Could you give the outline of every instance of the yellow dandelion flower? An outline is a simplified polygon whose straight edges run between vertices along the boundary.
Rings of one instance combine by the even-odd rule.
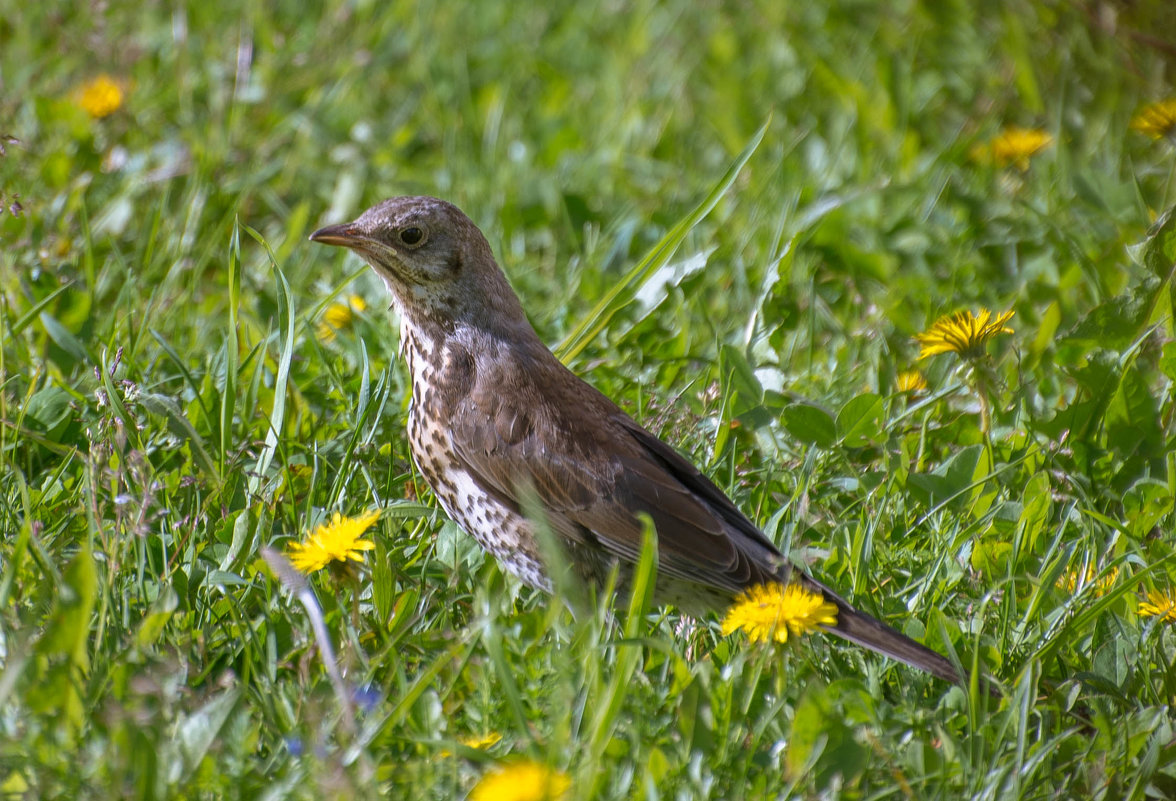
[[[1176,97],[1147,105],[1134,115],[1130,123],[1130,128],[1158,140],[1165,137],[1176,136]]]
[[[916,394],[926,391],[928,387],[926,380],[921,371],[914,369],[898,373],[896,380],[896,387],[898,392]]]
[[[480,736],[470,736],[459,738],[458,742],[467,747],[474,749],[484,749],[494,745],[502,739],[502,734],[495,732],[490,732]]]
[[[986,143],[975,145],[970,152],[972,159],[982,163],[992,162],[999,166],[1015,165],[1022,171],[1028,170],[1030,158],[1052,144],[1054,138],[1042,129],[1029,129],[1017,127],[1008,127]]]
[[[319,525],[304,543],[295,543],[290,546],[289,556],[293,566],[305,575],[321,569],[332,562],[362,561],[362,552],[374,549],[374,542],[359,538],[379,518],[380,510],[372,510],[354,518],[346,518],[336,512],[330,523]]]
[[[1014,333],[1004,324],[1015,314],[1011,310],[999,314],[994,318],[989,310],[981,309],[978,315],[966,310],[941,317],[926,331],[915,336],[921,347],[919,360],[939,353],[954,352],[966,359],[974,359],[984,355],[987,342],[999,333]]]
[[[350,326],[358,314],[366,310],[366,303],[360,295],[350,295],[346,300],[333,303],[324,310],[316,329],[317,337],[324,342],[332,342],[336,336],[336,332]]]
[[[722,634],[726,636],[742,628],[751,642],[765,642],[772,639],[780,643],[786,642],[790,632],[797,636],[810,632],[822,625],[836,625],[836,607],[820,594],[812,592],[798,584],[785,585],[773,583],[753,586],[740,594],[727,612],[722,622]]]
[[[490,732],[483,735],[471,735],[458,738],[458,743],[468,748],[479,750],[484,750],[496,744],[502,739],[502,735],[496,732]],[[445,758],[453,756],[452,752],[447,749],[444,749],[439,752],[440,757]]]
[[[562,772],[532,761],[520,761],[505,765],[486,774],[473,789],[468,797],[468,801],[556,801],[564,797],[570,785],[570,778]]]
[[[123,105],[123,91],[120,85],[108,75],[102,74],[81,86],[78,95],[78,105],[92,117],[98,119],[108,116],[116,111]]]
[[[1176,622],[1176,595],[1170,589],[1167,593],[1157,590],[1147,591],[1147,601],[1140,601],[1137,613],[1142,616],[1153,616],[1171,622]]]
[[[1073,568],[1067,571],[1058,579],[1057,586],[1071,593],[1083,588],[1093,585],[1093,592],[1096,597],[1100,597],[1106,594],[1113,586],[1119,575],[1119,570],[1116,566],[1111,572],[1101,579],[1096,580],[1097,571],[1094,566],[1089,566],[1084,574]]]

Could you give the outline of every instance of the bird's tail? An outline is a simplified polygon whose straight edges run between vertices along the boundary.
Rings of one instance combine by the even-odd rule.
[[[858,610],[830,589],[797,569],[793,574],[793,580],[799,579],[811,589],[817,591],[837,607],[837,624],[824,627],[827,631],[859,645],[943,679],[967,687],[966,679],[947,658],[867,614]],[[989,684],[989,692],[995,692],[993,685]]]

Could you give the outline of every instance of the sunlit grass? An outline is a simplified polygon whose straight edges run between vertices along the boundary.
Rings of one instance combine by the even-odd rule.
[[[1173,519],[1171,266],[1174,262],[1172,145],[1164,130],[1168,48],[1144,43],[1172,27],[1138,3],[1107,28],[1076,7],[1005,1],[980,16],[859,4],[641,5],[329,4],[323,9],[21,4],[0,17],[0,583],[0,786],[12,797],[467,797],[518,771],[511,787],[572,799],[828,797],[1173,797]],[[353,258],[308,245],[309,232],[395,193],[435,193],[459,203],[484,230],[541,335],[602,391],[702,467],[785,550],[838,592],[908,635],[997,677],[1010,694],[992,701],[818,635],[772,649],[721,636],[720,623],[568,589],[566,603],[521,588],[436,510],[404,442],[406,379],[384,287]],[[324,571],[306,577],[335,648],[346,695],[339,703],[306,612],[260,556],[263,544],[289,554],[332,515],[372,524],[320,545],[311,564],[356,565],[345,583]],[[967,330],[971,359],[920,357],[919,335],[946,309],[1016,311]]]

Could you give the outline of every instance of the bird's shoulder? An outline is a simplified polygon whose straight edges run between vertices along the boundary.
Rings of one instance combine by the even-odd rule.
[[[462,365],[465,388],[455,407],[452,422],[460,431],[480,440],[483,447],[492,450],[521,444],[536,438],[575,451],[597,449],[615,435],[616,417],[624,414],[610,399],[570,371],[540,343],[505,343],[494,341],[467,341],[455,342],[449,350],[448,361]]]

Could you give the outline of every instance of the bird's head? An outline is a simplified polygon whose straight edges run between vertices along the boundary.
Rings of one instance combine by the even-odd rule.
[[[458,323],[493,329],[527,324],[519,303],[492,254],[489,244],[474,223],[455,206],[438,198],[422,197],[393,197],[370,208],[352,222],[323,227],[309,236],[312,241],[352,249],[365,260],[386,283],[402,313],[421,326],[435,321],[447,329]]]

